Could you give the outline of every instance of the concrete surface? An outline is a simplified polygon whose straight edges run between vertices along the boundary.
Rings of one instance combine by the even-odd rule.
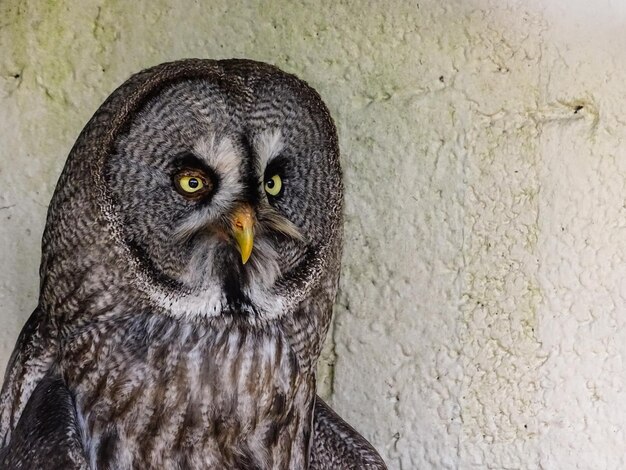
[[[0,363],[5,364],[20,327],[37,302],[40,239],[47,205],[66,156],[83,125],[109,93],[134,71],[168,60],[186,57],[247,57],[271,62],[309,81],[326,100],[338,124],[347,185],[346,238],[343,276],[334,327],[321,367],[321,393],[379,448],[393,469],[626,469],[626,191],[626,52],[626,3],[609,0],[514,1],[510,0],[325,2],[287,2],[148,0],[129,2],[109,0],[19,2],[2,0],[0,12]]]

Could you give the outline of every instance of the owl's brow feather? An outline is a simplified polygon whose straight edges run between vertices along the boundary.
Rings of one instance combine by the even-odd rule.
[[[271,160],[278,156],[283,148],[284,144],[282,140],[282,134],[280,129],[268,129],[253,138],[253,145],[256,150],[256,153],[258,157],[255,162],[256,166],[257,174],[263,176],[266,168]]]

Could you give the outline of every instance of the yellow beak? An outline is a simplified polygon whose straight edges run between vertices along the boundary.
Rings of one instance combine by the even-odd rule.
[[[254,212],[252,208],[249,204],[242,204],[233,211],[231,218],[231,228],[232,234],[236,242],[241,255],[242,263],[245,264],[249,259],[252,253],[254,237],[254,225],[255,223]]]

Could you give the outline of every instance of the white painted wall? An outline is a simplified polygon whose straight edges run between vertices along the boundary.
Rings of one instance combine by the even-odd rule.
[[[107,95],[132,72],[163,61],[185,57],[247,57],[271,62],[304,78],[320,91],[338,123],[347,185],[346,236],[343,279],[334,328],[322,369],[322,394],[381,450],[393,469],[626,469],[626,158],[626,3],[614,0],[507,0],[311,2],[295,7],[289,2],[146,0],[127,2],[108,0],[26,2],[3,0],[0,7],[0,363],[5,364],[18,331],[37,301],[39,246],[47,205],[66,156],[81,128]]]

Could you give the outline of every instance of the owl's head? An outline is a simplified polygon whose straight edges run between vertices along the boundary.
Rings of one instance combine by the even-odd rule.
[[[97,209],[102,215],[101,230],[113,233],[109,238],[115,245],[117,265],[108,268],[132,273],[140,290],[157,306],[177,316],[215,316],[238,313],[255,320],[276,318],[293,309],[319,287],[335,289],[339,262],[342,212],[342,182],[336,131],[327,109],[316,92],[302,81],[274,67],[256,62],[234,60],[230,61],[186,61],[163,65],[133,77],[108,99],[83,132],[72,153],[87,154],[85,147],[99,149],[84,165],[69,162],[56,192],[63,193],[63,185],[72,186],[77,173],[88,180],[87,197],[96,200]]]

